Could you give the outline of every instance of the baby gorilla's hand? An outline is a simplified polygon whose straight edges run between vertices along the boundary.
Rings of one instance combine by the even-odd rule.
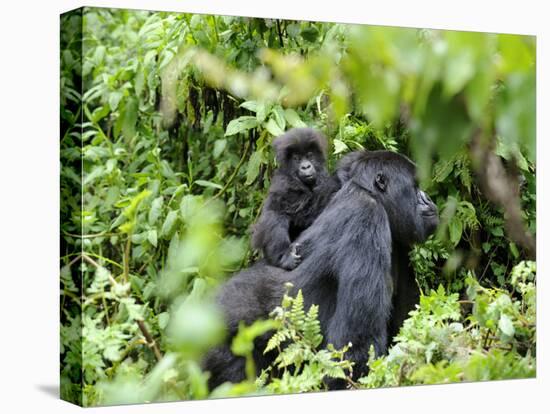
[[[293,270],[301,263],[302,257],[299,252],[301,245],[300,243],[294,243],[290,245],[289,251],[282,257],[281,263],[281,267],[287,270]]]

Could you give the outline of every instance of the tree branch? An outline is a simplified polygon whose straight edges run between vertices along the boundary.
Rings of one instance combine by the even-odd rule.
[[[162,359],[162,355],[158,347],[156,342],[146,327],[144,322],[141,320],[137,320],[137,323],[149,346],[153,351],[158,362]]]
[[[281,28],[280,21],[279,19],[276,19],[276,23],[279,40],[280,46],[282,48],[284,47],[284,43],[283,41]]]
[[[506,170],[500,158],[494,153],[495,143],[495,139],[494,135],[488,139],[482,136],[482,132],[478,129],[474,134],[471,149],[473,164],[480,182],[481,188],[488,199],[503,208],[504,214],[506,232],[513,241],[524,248],[529,258],[535,259],[536,255],[536,244],[535,239],[532,234],[527,231],[523,221],[518,178],[514,171],[517,167],[513,163],[512,172]]]

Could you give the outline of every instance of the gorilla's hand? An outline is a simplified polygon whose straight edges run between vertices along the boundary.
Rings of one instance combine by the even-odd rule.
[[[286,270],[292,270],[296,268],[300,264],[302,260],[302,256],[299,252],[301,247],[301,243],[292,243],[289,248],[289,249],[281,259],[281,267]]]

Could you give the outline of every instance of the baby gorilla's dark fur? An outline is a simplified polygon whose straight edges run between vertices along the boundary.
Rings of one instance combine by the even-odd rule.
[[[292,245],[292,241],[311,224],[324,208],[332,195],[338,188],[338,181],[330,177],[326,168],[326,160],[327,142],[325,137],[317,131],[307,128],[295,128],[274,140],[273,144],[278,164],[271,181],[269,192],[260,216],[252,231],[252,247],[261,251],[269,264],[289,270],[294,269],[301,261],[299,246]]]
[[[297,238],[304,251],[304,259],[298,267],[290,272],[260,262],[232,277],[221,289],[217,300],[224,312],[229,334],[227,344],[209,351],[204,366],[211,374],[209,386],[214,387],[226,381],[239,382],[245,378],[244,359],[233,355],[228,348],[241,320],[250,325],[254,320],[266,317],[281,302],[285,281],[294,284],[294,295],[300,288],[303,293],[306,309],[313,304],[319,304],[319,319],[324,337],[324,345],[331,343],[338,348],[353,343],[345,357],[355,362],[353,373],[355,379],[367,373],[368,350],[372,344],[377,355],[385,354],[389,341],[417,299],[418,290],[409,266],[408,254],[412,244],[423,241],[434,231],[438,222],[437,207],[415,183],[415,165],[404,156],[386,151],[352,153],[343,159],[336,173],[343,185],[312,225]],[[255,340],[254,357],[258,373],[272,362],[274,354],[263,354],[270,332]],[[336,381],[329,381],[330,388],[339,388],[346,384]]]

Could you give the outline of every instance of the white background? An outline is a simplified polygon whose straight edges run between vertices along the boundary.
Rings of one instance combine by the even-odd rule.
[[[529,34],[537,35],[537,78],[538,212],[538,334],[538,379],[362,391],[322,393],[294,396],[263,397],[90,409],[89,413],[102,412],[116,413],[231,412],[347,412],[400,411],[430,413],[518,413],[547,412],[550,389],[548,360],[549,258],[547,253],[549,193],[545,180],[550,179],[548,158],[549,108],[549,27],[545,1],[441,1],[338,0],[333,2],[287,0],[265,1],[225,0],[121,0],[80,2],[67,0],[47,1],[11,0],[2,3],[0,22],[0,343],[0,411],[4,413],[24,412],[69,413],[80,409],[58,399],[58,248],[59,244],[58,71],[59,14],[82,5],[119,7],[346,22]]]

